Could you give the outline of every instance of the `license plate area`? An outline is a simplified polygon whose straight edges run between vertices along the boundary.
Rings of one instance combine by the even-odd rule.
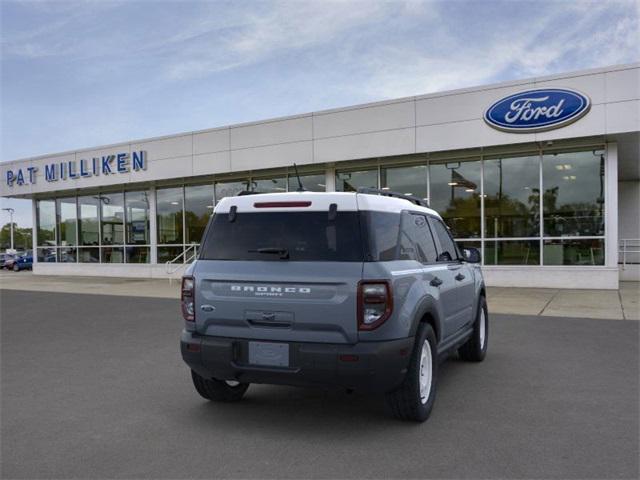
[[[248,363],[251,365],[262,366],[285,367],[289,367],[289,344],[285,343],[260,342],[248,341]]]

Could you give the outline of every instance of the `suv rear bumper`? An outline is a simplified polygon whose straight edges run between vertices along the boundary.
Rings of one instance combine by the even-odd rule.
[[[249,365],[248,360],[248,346],[249,340],[198,335],[184,330],[181,337],[181,351],[184,361],[197,373],[206,378],[215,378],[225,380],[235,380],[245,383],[257,383],[302,386],[339,386],[360,391],[379,392],[387,392],[399,386],[405,376],[413,346],[414,337],[380,342],[363,342],[351,345],[345,344],[303,343],[289,342],[290,367],[268,367]]]

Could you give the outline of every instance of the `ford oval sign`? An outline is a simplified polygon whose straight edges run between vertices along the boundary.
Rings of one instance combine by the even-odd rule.
[[[485,121],[492,127],[503,131],[528,133],[559,128],[577,120],[587,113],[590,107],[590,99],[585,95],[574,90],[564,89],[535,89],[521,92],[504,98],[498,101],[486,110],[484,117]]]

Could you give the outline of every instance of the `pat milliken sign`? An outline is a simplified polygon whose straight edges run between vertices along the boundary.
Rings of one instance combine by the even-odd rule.
[[[548,88],[550,89],[534,89],[521,92],[502,98],[489,107],[484,114],[484,120],[491,127],[503,131],[515,133],[528,133],[544,131],[563,127],[579,119],[588,113],[591,103],[588,96],[573,89]]]
[[[42,177],[48,182],[71,179],[80,179],[90,177],[115,175],[146,170],[147,164],[147,157],[146,152],[141,150],[130,153],[116,153],[93,158],[50,163],[43,166],[43,171],[34,166],[7,170],[4,175],[6,183],[9,187],[33,184],[37,182],[38,177]]]

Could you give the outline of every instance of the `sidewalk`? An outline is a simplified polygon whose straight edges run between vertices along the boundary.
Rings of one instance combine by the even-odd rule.
[[[595,318],[618,320],[640,320],[640,282],[622,282],[619,291],[609,290],[585,290],[489,287],[487,294],[490,312],[494,313],[551,316],[556,317]],[[97,294],[165,298],[179,298],[180,280],[152,279],[51,276],[34,275],[26,271],[16,273],[0,271],[0,289],[88,294]]]
[[[487,295],[490,312],[499,313],[520,314],[562,317],[640,320],[640,282],[620,282],[620,290],[541,289],[537,288],[521,288],[489,287]]]

